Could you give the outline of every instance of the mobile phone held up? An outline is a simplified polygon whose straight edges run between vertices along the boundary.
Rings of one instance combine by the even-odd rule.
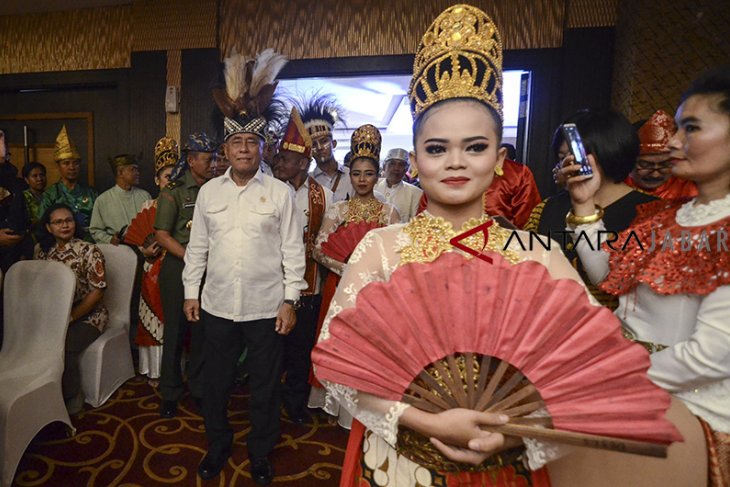
[[[575,159],[575,163],[579,165],[580,169],[571,176],[584,176],[593,177],[593,170],[587,158],[586,152],[576,125],[571,123],[567,123],[562,125],[561,126],[561,130],[571,152]]]

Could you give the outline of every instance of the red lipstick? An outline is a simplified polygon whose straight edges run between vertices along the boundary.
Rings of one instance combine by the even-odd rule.
[[[470,178],[464,177],[451,177],[443,179],[442,178],[441,182],[449,185],[455,186],[458,186],[463,185],[470,181]]]

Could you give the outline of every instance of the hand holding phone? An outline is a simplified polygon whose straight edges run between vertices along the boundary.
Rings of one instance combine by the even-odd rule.
[[[571,123],[567,123],[560,126],[566,142],[571,153],[575,159],[575,163],[580,166],[579,170],[571,176],[587,176],[587,178],[593,177],[593,171],[589,161],[588,160],[586,152],[576,125]]]

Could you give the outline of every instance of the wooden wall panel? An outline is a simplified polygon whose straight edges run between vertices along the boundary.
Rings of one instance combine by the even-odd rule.
[[[181,93],[181,76],[182,51],[177,49],[167,51],[166,78],[166,82],[167,86],[176,86],[180,91],[177,93]],[[182,115],[180,107],[176,113],[166,113],[166,136],[171,137],[179,142],[181,135],[181,119]]]
[[[132,11],[131,6],[108,7],[16,16],[0,16],[0,74],[52,71],[67,71],[129,67],[132,41],[130,28]]]
[[[673,2],[656,2],[652,0],[620,0],[617,28],[617,41],[613,80],[612,105],[633,121],[647,118],[659,108],[674,114],[681,94],[693,79],[705,70],[716,65],[730,63],[730,2],[723,0],[684,0]]]
[[[221,51],[225,56],[232,50],[251,55],[271,46],[293,59],[370,56],[414,53],[423,33],[437,15],[450,5],[463,2],[443,0],[416,2],[409,0],[359,0],[355,1],[323,0],[316,2],[301,0],[221,0],[219,30]],[[506,49],[521,49],[559,47],[562,43],[565,3],[561,1],[543,0],[480,0],[470,2],[490,14],[499,27]]]
[[[130,75],[130,91],[134,95],[130,97],[130,123],[128,147],[125,151],[141,156],[140,167],[141,172],[140,185],[154,195],[158,192],[154,185],[154,144],[165,134],[166,126],[166,116],[164,102],[166,83],[166,54],[163,50],[151,52],[137,52],[132,54],[132,67]]]
[[[614,26],[616,22],[618,0],[568,0],[567,13],[567,29],[598,27],[605,27]]]
[[[88,147],[89,143],[93,143],[94,161],[88,161],[83,149],[81,179],[93,181],[98,190],[107,189],[114,184],[112,172],[107,162],[109,156],[135,150],[130,145],[130,96],[129,69],[116,69],[73,72],[49,73],[34,73],[0,76],[0,115],[29,114],[61,114],[71,112],[89,112],[93,114],[93,141],[89,141],[86,125],[63,119],[54,120],[49,119],[9,125],[8,139],[10,143],[23,144],[22,124],[28,124],[32,134],[32,143],[52,146],[63,123],[68,123],[70,135],[79,148]],[[87,167],[91,166],[89,162],[93,163],[94,175],[87,179]]]
[[[199,48],[211,48],[217,46],[217,0],[136,0],[132,6],[133,20],[132,30],[133,34],[133,41],[132,50],[137,51],[164,50],[175,50]]]
[[[190,133],[203,131],[212,137],[222,140],[222,116],[217,110],[211,94],[211,88],[218,75],[219,67],[219,51],[215,49],[196,49],[183,51],[182,56],[181,77],[183,89],[181,107],[182,118],[181,123],[181,140],[185,141]]]

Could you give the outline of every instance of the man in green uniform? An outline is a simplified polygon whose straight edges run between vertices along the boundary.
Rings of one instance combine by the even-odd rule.
[[[56,203],[64,203],[73,209],[79,225],[83,227],[85,240],[93,242],[89,229],[94,203],[98,195],[95,189],[81,185],[78,181],[80,169],[80,155],[68,135],[67,129],[64,124],[55,141],[55,152],[54,157],[59,169],[61,179],[52,185],[45,191],[40,207],[40,215],[44,213],[46,209]]]
[[[189,136],[187,144],[183,148],[182,155],[170,178],[171,182],[160,192],[155,223],[155,234],[158,244],[167,251],[162,263],[159,278],[164,319],[163,348],[159,389],[162,397],[160,415],[167,418],[175,417],[178,402],[184,391],[181,369],[181,358],[184,336],[188,323],[183,312],[184,292],[182,281],[183,259],[189,238],[195,204],[199,189],[212,175],[211,163],[218,145],[204,133],[197,133]],[[198,407],[202,396],[202,365],[203,327],[198,324],[191,327],[191,349],[187,374],[190,392]]]

